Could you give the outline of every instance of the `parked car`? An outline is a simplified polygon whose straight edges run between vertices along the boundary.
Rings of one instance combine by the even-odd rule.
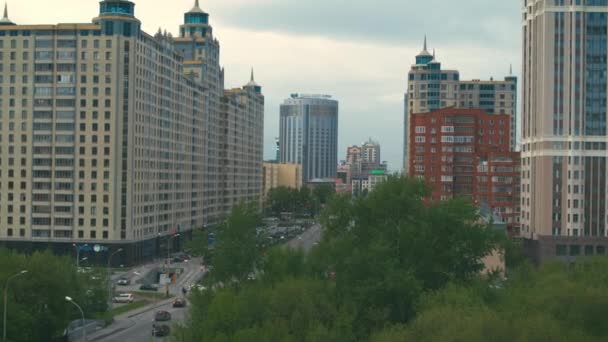
[[[118,295],[112,299],[116,303],[131,303],[134,301],[134,297],[133,294],[129,293],[123,293]]]
[[[174,300],[172,306],[175,308],[181,308],[186,307],[187,303],[185,299],[183,298],[178,298]]]
[[[126,278],[120,278],[117,282],[118,285],[122,286],[126,286],[130,284],[130,279]]]
[[[158,287],[156,285],[152,284],[142,284],[139,289],[143,291],[158,291]]]
[[[170,328],[168,325],[160,324],[155,324],[153,325],[152,336],[158,337],[162,337],[167,336],[170,334]]]
[[[167,311],[162,310],[155,313],[155,321],[170,321],[171,319],[171,314]]]

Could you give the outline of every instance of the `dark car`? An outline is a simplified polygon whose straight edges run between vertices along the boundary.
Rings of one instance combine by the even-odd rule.
[[[160,310],[162,311],[160,311],[156,312],[155,317],[155,321],[170,321],[171,319],[171,315],[169,312]]]
[[[153,325],[152,336],[161,337],[168,336],[170,333],[170,328],[168,325],[160,324],[155,324]]]
[[[139,289],[145,291],[158,291],[158,287],[156,285],[152,284],[142,284]]]
[[[186,307],[187,303],[185,299],[183,298],[178,298],[174,300],[172,306],[175,308],[181,308]]]

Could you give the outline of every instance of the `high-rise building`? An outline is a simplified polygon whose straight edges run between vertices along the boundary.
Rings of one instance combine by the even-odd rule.
[[[522,194],[522,233],[526,236],[538,262],[557,257],[566,258],[581,255],[605,254],[608,246],[607,231],[607,119],[608,66],[606,45],[608,41],[606,29],[608,2],[593,0],[566,1],[562,0],[527,0],[522,2],[523,28]]]
[[[374,141],[371,138],[361,146],[361,160],[368,163],[377,165],[381,164],[381,147],[379,143]]]
[[[123,0],[100,1],[100,13],[91,23],[47,25],[16,25],[6,18],[0,22],[0,82],[5,90],[0,97],[0,240],[9,247],[22,248],[54,247],[65,250],[73,249],[72,243],[100,244],[110,248],[124,248],[123,262],[131,262],[154,256],[161,245],[159,237],[166,241],[171,234],[187,235],[193,229],[216,221],[228,211],[230,205],[241,200],[258,199],[261,191],[263,100],[260,87],[252,82],[239,90],[224,91],[223,72],[219,65],[219,43],[213,37],[208,14],[201,10],[197,0],[194,7],[185,14],[179,37],[159,32],[152,36],[141,30],[140,22],[135,16],[135,3]]]
[[[486,205],[506,223],[512,232],[518,232],[519,212],[520,157],[518,152],[511,152],[509,143],[510,131],[510,116],[505,114],[488,114],[479,109],[466,109],[446,108],[436,111],[411,115],[411,128],[410,175],[424,179],[432,188],[431,200],[445,200],[457,197],[469,197],[479,205]]]
[[[315,95],[293,94],[290,98],[285,100],[280,109],[280,147],[281,163],[289,163],[302,164],[302,175],[304,184],[313,179],[335,179],[337,175],[338,123],[338,102],[327,95]]]
[[[517,78],[511,75],[507,76],[503,81],[492,80],[486,81],[477,80],[467,81],[461,81],[458,70],[443,70],[435,55],[428,52],[426,38],[425,36],[423,51],[416,56],[416,61],[408,74],[408,86],[404,101],[404,164],[405,174],[410,170],[408,153],[409,133],[409,116],[413,113],[426,113],[447,107],[466,108],[479,108],[490,114],[509,114],[511,127],[510,148],[515,151],[517,145],[516,134]]]

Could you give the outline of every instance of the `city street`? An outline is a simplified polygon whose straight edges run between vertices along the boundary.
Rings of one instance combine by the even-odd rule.
[[[154,319],[154,314],[161,309],[170,312],[172,316],[171,321],[163,323],[172,326],[185,320],[188,311],[188,307],[182,308],[172,308],[173,299],[168,299],[116,317],[113,324],[90,335],[88,339],[90,341],[108,342],[117,341],[141,342],[154,341],[152,334],[152,326]],[[181,292],[183,286],[187,288],[191,285],[199,281],[204,275],[204,270],[200,259],[196,258],[187,262],[179,263],[175,263],[170,266],[175,267],[183,268],[183,274],[177,279],[176,284],[170,286],[169,291],[175,298],[183,296]],[[137,268],[124,274],[130,276],[132,281],[131,285],[124,287],[117,287],[117,292],[126,292],[138,290],[140,284],[135,283],[147,272],[161,265],[157,263],[143,266]],[[159,298],[164,295],[164,288],[160,288],[158,292]],[[164,341],[169,339],[158,337],[155,341]],[[120,276],[112,276],[117,280]],[[135,274],[137,271],[140,275]]]
[[[301,249],[305,251],[310,251],[317,243],[321,241],[322,237],[322,229],[319,223],[315,224],[309,229],[302,234],[289,241],[287,244],[287,246],[293,249]]]

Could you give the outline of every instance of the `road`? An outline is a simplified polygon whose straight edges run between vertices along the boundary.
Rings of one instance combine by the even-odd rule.
[[[166,324],[172,325],[185,321],[189,311],[188,307],[184,308],[172,308],[172,300],[166,300],[123,315],[116,317],[113,324],[90,335],[88,339],[89,342],[113,342],[118,341],[133,342],[168,341],[170,338],[153,338],[151,334],[155,311],[166,310],[172,314],[172,320]],[[181,296],[181,289],[195,283],[205,275],[201,265],[200,259],[194,259],[187,263],[173,264],[172,267],[182,267],[184,271],[182,276],[178,279],[177,284],[170,286],[170,293],[175,296]],[[285,244],[291,248],[309,251],[321,240],[322,230],[320,224],[316,224],[300,235]],[[146,272],[158,266],[158,264],[143,265],[125,274],[133,280],[130,286],[117,288],[117,292],[126,292],[137,289],[140,284],[135,284]],[[118,279],[121,275],[112,277]],[[164,292],[159,290],[159,296]]]
[[[164,310],[170,312],[172,316],[172,320],[163,324],[173,325],[182,322],[187,318],[188,308],[172,308],[172,300],[166,300],[161,302],[152,304],[132,312],[116,317],[115,322],[111,325],[90,335],[87,341],[106,342],[122,341],[137,342],[160,341],[168,341],[168,338],[154,338],[151,333],[155,313],[160,310]],[[172,267],[181,267],[184,271],[175,284],[170,286],[170,294],[177,297],[182,296],[181,291],[183,287],[188,287],[201,279],[204,275],[204,270],[201,265],[200,259],[193,259],[186,263],[172,264]],[[140,285],[132,285],[129,287],[117,288],[118,291],[123,292],[131,289],[135,289]],[[158,266],[153,264],[140,267],[142,271]],[[139,278],[131,271],[133,283]],[[158,291],[159,296],[165,293],[163,289]]]
[[[322,229],[320,224],[314,224],[313,226],[302,234],[293,239],[287,243],[287,246],[293,249],[301,249],[305,251],[310,251],[317,243],[321,241],[322,235]]]

